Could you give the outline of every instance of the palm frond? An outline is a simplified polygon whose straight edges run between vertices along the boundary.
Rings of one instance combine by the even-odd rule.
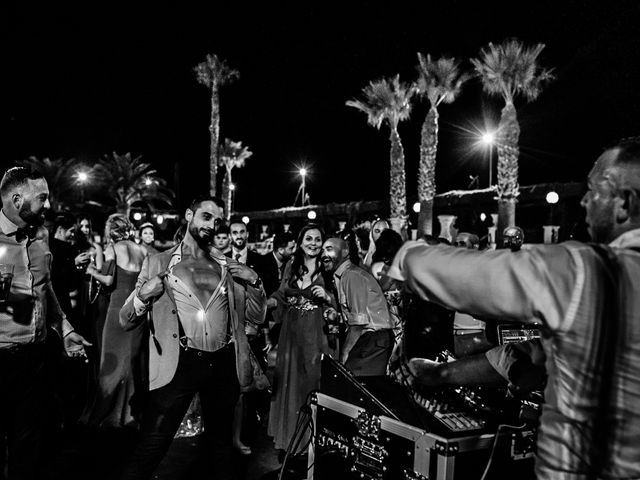
[[[512,103],[515,97],[520,95],[531,101],[538,97],[544,85],[554,78],[552,70],[542,68],[539,64],[539,57],[546,45],[540,43],[532,46],[526,46],[517,39],[509,39],[498,45],[491,43],[480,51],[480,57],[470,60],[482,82],[484,91],[489,94],[502,96],[507,103]]]
[[[205,60],[194,67],[194,71],[196,75],[196,80],[201,84],[211,88],[214,86],[220,86],[228,84],[239,78],[239,71],[236,70],[230,67],[226,61],[221,59],[215,54],[208,54]]]
[[[417,54],[419,62],[416,67],[418,72],[418,78],[415,85],[416,93],[419,95],[427,98],[432,106],[437,107],[441,102],[450,103],[454,101],[461,91],[463,85],[471,76],[467,73],[462,71],[460,64],[455,58],[442,57],[434,61],[429,54],[425,56],[419,52]]]
[[[411,99],[415,92],[412,86],[400,81],[398,74],[391,79],[381,79],[371,83],[362,89],[363,99],[348,100],[345,105],[358,109],[367,115],[369,124],[379,129],[384,121],[388,122],[391,128],[396,128],[399,122],[408,119],[411,113],[412,106]]]
[[[250,151],[248,147],[242,145],[242,141],[235,142],[227,138],[220,147],[219,161],[219,165],[224,167],[228,170],[244,167],[245,161],[252,156],[253,152]]]
[[[141,156],[133,157],[130,152],[122,155],[114,153],[104,156],[95,167],[92,174],[103,186],[109,196],[116,201],[119,209],[124,208],[139,200],[159,199],[166,200],[169,205],[175,196],[172,190],[167,187],[164,179],[158,176],[157,172],[149,163],[143,162]]]

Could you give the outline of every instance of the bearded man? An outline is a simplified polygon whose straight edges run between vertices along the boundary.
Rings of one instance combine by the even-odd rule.
[[[210,445],[207,450],[216,478],[232,478],[231,450],[234,409],[241,391],[250,388],[252,379],[248,342],[245,333],[245,321],[260,324],[265,320],[266,296],[257,273],[244,264],[226,257],[211,245],[217,229],[223,222],[223,203],[214,197],[202,197],[194,200],[186,211],[187,230],[181,243],[172,249],[145,259],[136,288],[121,310],[120,321],[124,328],[135,328],[147,319],[149,331],[149,388],[148,403],[143,415],[139,441],[125,470],[123,479],[149,479],[164,456],[196,392],[200,395],[205,426],[205,441]]]

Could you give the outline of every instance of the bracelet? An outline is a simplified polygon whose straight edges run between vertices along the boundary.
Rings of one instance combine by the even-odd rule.
[[[76,332],[74,331],[76,330],[72,329],[62,336],[63,340],[65,338],[72,333]]]

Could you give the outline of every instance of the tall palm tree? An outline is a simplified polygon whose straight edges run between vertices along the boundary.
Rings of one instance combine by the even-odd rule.
[[[220,60],[216,54],[210,54],[206,56],[205,61],[198,64],[194,69],[197,81],[201,84],[206,86],[211,91],[211,116],[209,129],[210,133],[210,191],[211,195],[215,196],[217,192],[217,169],[219,162],[218,154],[219,152],[219,125],[220,121],[219,88],[230,83],[239,77],[239,72],[231,68],[225,60]]]
[[[242,142],[235,142],[227,138],[222,145],[220,149],[220,161],[219,166],[225,167],[225,176],[224,176],[222,192],[225,203],[225,208],[227,220],[231,218],[232,202],[232,191],[230,187],[232,183],[232,169],[244,167],[245,161],[254,154],[247,147],[242,145]]]
[[[141,155],[133,158],[129,152],[123,155],[114,153],[104,156],[95,167],[92,174],[103,187],[109,197],[115,200],[117,211],[129,216],[132,205],[137,202],[143,202],[148,204],[158,201],[164,202],[171,207],[174,197],[173,191],[166,186],[166,181],[157,175],[157,171],[148,163],[142,162]]]
[[[77,175],[81,167],[79,163],[74,159],[64,159],[60,158],[56,159],[44,158],[40,159],[34,156],[15,162],[19,166],[29,167],[38,171],[42,174],[48,183],[49,191],[49,199],[52,210],[57,211],[65,208],[71,206],[72,201],[77,197],[78,188],[77,187],[78,179]]]
[[[552,71],[541,67],[538,58],[545,45],[526,46],[518,39],[508,39],[498,46],[491,43],[480,51],[479,57],[471,60],[477,74],[480,78],[485,92],[502,98],[505,104],[502,110],[496,139],[498,154],[497,185],[499,218],[497,232],[499,245],[502,240],[502,232],[506,226],[515,226],[515,205],[519,193],[518,176],[519,138],[520,130],[514,101],[516,97],[523,97],[528,101],[533,101],[539,96],[544,85],[553,79]]]
[[[459,63],[453,58],[443,57],[436,60],[429,55],[417,53],[419,62],[417,66],[418,76],[415,86],[417,94],[429,102],[430,108],[423,123],[421,135],[420,158],[418,181],[418,195],[420,202],[420,212],[418,226],[419,231],[428,234],[432,234],[433,212],[433,201],[436,193],[435,172],[438,138],[438,121],[439,117],[438,108],[441,103],[450,103],[454,101],[461,91],[463,84],[469,79],[469,75],[461,71]]]
[[[369,124],[378,129],[385,123],[390,129],[390,219],[394,230],[400,232],[406,220],[406,185],[404,151],[398,131],[398,123],[409,118],[412,106],[411,99],[415,91],[410,85],[401,82],[398,75],[391,79],[382,79],[371,83],[362,90],[363,100],[350,100],[346,102],[347,106],[353,107],[365,113]]]

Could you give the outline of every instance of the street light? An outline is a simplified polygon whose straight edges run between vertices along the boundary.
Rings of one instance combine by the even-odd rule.
[[[297,193],[296,198],[294,201],[294,206],[295,206],[298,196],[301,196],[301,206],[304,206],[306,201],[306,175],[308,174],[308,170],[304,167],[300,167],[298,171],[301,178],[301,183]]]
[[[308,219],[311,220],[315,220],[317,217],[317,215],[315,211],[314,210],[310,210],[307,214]]]
[[[480,139],[480,143],[489,148],[489,187],[493,186],[492,185],[492,166],[493,160],[492,162],[493,145],[495,144],[496,138],[495,132],[487,131],[481,135]]]
[[[415,213],[420,213],[421,209],[421,205],[420,202],[415,202],[412,208]]]
[[[306,168],[301,168],[299,171],[301,178],[301,191],[302,199],[301,203],[303,207],[305,205],[306,195],[306,176],[307,172]]]
[[[552,205],[558,203],[559,199],[559,197],[558,193],[554,191],[551,191],[547,193],[546,198],[546,202]]]
[[[153,182],[151,179],[152,178],[147,177],[145,180],[145,186],[151,186]]]
[[[78,171],[76,175],[77,181],[80,186],[80,191],[81,203],[84,204],[85,200],[85,184],[89,182],[89,174],[85,171],[81,170],[79,171]]]
[[[242,222],[246,225],[248,224],[250,220],[248,216],[243,216],[242,218]]]

